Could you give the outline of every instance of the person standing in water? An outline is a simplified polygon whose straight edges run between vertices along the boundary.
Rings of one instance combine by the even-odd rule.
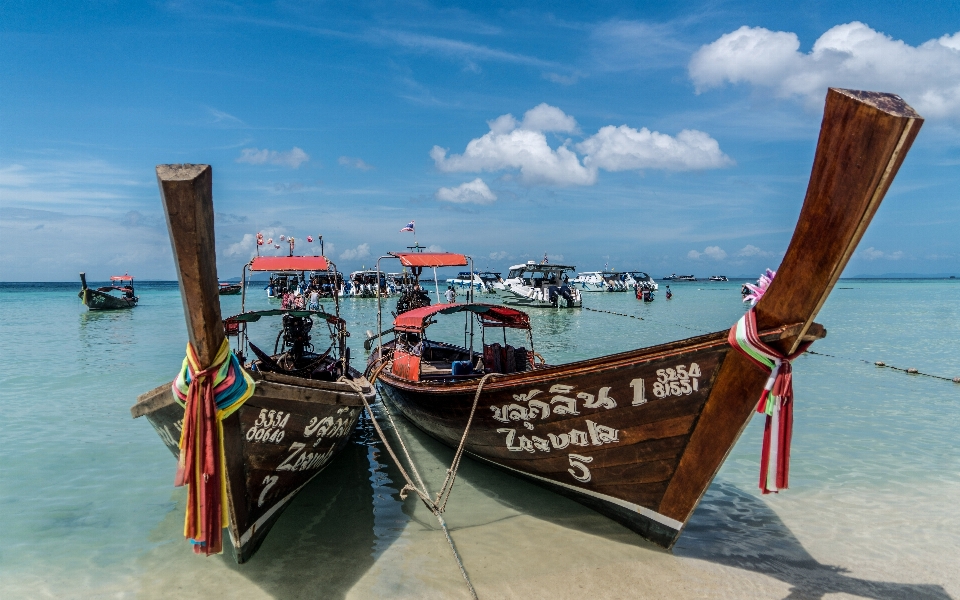
[[[448,286],[448,288],[445,294],[446,299],[447,303],[454,303],[456,299],[456,292],[452,286]]]
[[[667,285],[666,288],[665,296],[667,300],[671,299],[673,295],[669,285]]]

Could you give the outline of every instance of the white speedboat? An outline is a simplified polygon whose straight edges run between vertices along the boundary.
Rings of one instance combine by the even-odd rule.
[[[532,307],[577,308],[582,307],[581,291],[571,285],[567,272],[575,272],[575,267],[551,264],[539,264],[529,260],[526,264],[512,266],[503,284],[503,289],[496,290],[503,303],[508,305]]]
[[[625,273],[610,271],[603,271],[601,272],[581,272],[571,283],[572,286],[583,292],[626,292],[629,288],[626,282]]]
[[[349,279],[344,282],[341,295],[345,297],[372,298],[377,297],[377,289],[379,284],[381,298],[394,295],[396,292],[395,286],[391,283],[389,283],[385,274],[380,274],[375,270],[364,270],[351,273]]]
[[[714,275],[709,277],[709,281],[714,282],[727,282],[729,281],[727,277],[722,275]]]
[[[504,289],[504,281],[500,273],[488,271],[473,273],[472,277],[469,271],[459,272],[458,277],[447,280],[447,284],[453,286],[458,289],[466,289],[472,287],[476,293],[495,293],[499,290]]]
[[[648,273],[640,271],[630,271],[625,273],[626,277],[625,282],[628,288],[635,291],[639,285],[643,289],[648,289],[654,291],[658,291],[658,284]]]

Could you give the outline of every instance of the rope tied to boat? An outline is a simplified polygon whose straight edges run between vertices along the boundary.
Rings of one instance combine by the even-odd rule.
[[[792,361],[806,350],[812,342],[803,342],[795,353],[786,356],[761,341],[757,332],[755,309],[751,308],[731,329],[728,338],[729,344],[742,353],[752,364],[770,373],[755,410],[766,415],[762,448],[759,486],[763,494],[774,492],[788,488],[789,465],[793,418]]]
[[[222,553],[222,529],[230,524],[226,501],[226,475],[222,421],[238,409],[255,392],[255,383],[230,350],[229,342],[224,340],[212,364],[206,368],[201,367],[195,348],[188,342],[182,368],[171,386],[175,400],[184,407],[184,417],[179,445],[180,452],[174,486],[188,486],[187,508],[185,513],[184,536],[191,542],[195,553],[209,555]]]
[[[402,438],[385,401],[380,403],[396,435],[408,463],[419,485],[415,484],[405,469],[380,426],[360,387],[354,382],[342,376],[340,380],[349,384],[360,396],[371,419],[373,425],[391,458],[403,477],[406,483],[400,491],[400,499],[406,499],[408,490],[416,493],[425,506],[435,515],[452,551],[462,576],[473,598],[478,599],[476,591],[469,577],[443,517],[456,478],[467,439],[482,390],[487,380],[500,373],[487,373],[479,381],[468,420],[459,444],[440,490],[433,500]],[[368,368],[369,380],[372,386],[389,361],[386,357],[381,357],[380,362],[374,369]]]

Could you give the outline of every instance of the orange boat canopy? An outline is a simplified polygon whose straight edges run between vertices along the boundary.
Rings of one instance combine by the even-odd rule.
[[[406,332],[422,333],[430,323],[430,317],[439,314],[450,314],[467,311],[478,314],[484,326],[505,327],[520,329],[530,329],[529,316],[521,311],[500,305],[468,303],[460,304],[441,304],[423,307],[403,313],[396,317],[394,324],[394,330]]]
[[[435,253],[399,252],[391,252],[390,255],[398,258],[403,266],[410,267],[436,267],[459,266],[468,266],[467,256],[460,254],[443,252]]]
[[[113,281],[133,281],[133,276],[125,275],[121,276],[111,276],[110,280]]]
[[[328,270],[329,266],[327,259],[323,256],[257,256],[250,262],[250,271],[323,271]]]

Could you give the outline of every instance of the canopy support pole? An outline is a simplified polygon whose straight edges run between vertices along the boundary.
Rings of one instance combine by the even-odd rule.
[[[440,304],[441,302],[439,291],[439,286],[437,278],[437,274],[436,267],[433,267],[433,270],[435,282],[435,287],[437,298],[437,303]]]

